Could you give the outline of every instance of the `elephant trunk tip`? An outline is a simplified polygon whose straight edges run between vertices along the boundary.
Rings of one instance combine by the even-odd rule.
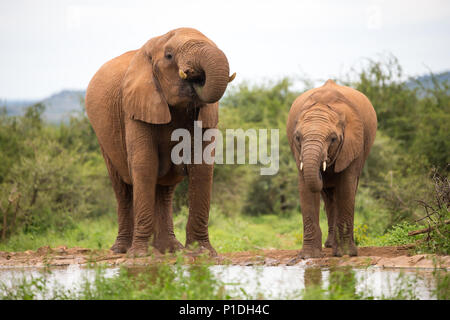
[[[314,193],[317,193],[322,191],[323,187],[322,179],[320,179],[318,183],[308,183],[307,186],[310,191]]]

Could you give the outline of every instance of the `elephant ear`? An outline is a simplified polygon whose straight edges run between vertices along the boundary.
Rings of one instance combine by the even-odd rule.
[[[219,107],[219,102],[214,102],[216,103],[207,104],[200,108],[198,119],[200,121],[202,121],[202,127],[205,128],[216,128],[218,123]]]
[[[153,124],[168,124],[171,120],[169,106],[161,92],[156,79],[154,75],[150,56],[146,54],[144,48],[141,48],[132,59],[124,77],[122,85],[122,100],[125,113],[131,118]]]
[[[333,107],[337,107],[337,108],[341,118],[340,120],[343,124],[344,128],[343,139],[343,144],[335,162],[335,172],[340,172],[349,166],[351,162],[357,158],[361,154],[363,149],[364,133],[363,124],[358,114],[350,107],[345,103],[339,103]]]

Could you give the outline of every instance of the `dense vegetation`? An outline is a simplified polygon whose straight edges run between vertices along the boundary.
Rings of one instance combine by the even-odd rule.
[[[115,200],[95,135],[84,112],[59,125],[46,124],[42,119],[43,105],[37,104],[29,107],[23,116],[8,116],[5,111],[0,114],[0,249],[35,249],[38,244],[54,244],[53,239],[95,247],[106,247],[112,243],[115,231]],[[397,61],[393,57],[383,61],[369,61],[357,72],[350,73],[347,78],[339,82],[353,87],[365,93],[372,102],[377,112],[379,127],[376,140],[360,181],[356,207],[356,239],[361,244],[394,244],[415,240],[407,235],[407,231],[420,228],[415,221],[427,214],[417,200],[430,204],[435,202],[435,177],[448,181],[450,157],[450,96],[449,84],[438,82],[432,75],[433,87],[409,86]],[[215,171],[211,217],[211,239],[219,251],[241,250],[256,247],[300,248],[302,233],[297,187],[297,170],[288,145],[285,129],[288,112],[293,101],[301,92],[295,91],[289,78],[260,85],[242,84],[229,90],[221,102],[220,129],[233,128],[280,128],[279,173],[272,176],[259,175],[260,165],[215,165]],[[187,214],[186,180],[177,189],[175,201],[175,227],[181,241]],[[433,251],[449,252],[449,233],[447,228],[435,236],[446,245],[434,245]],[[449,218],[447,202],[439,210],[439,218],[443,221]],[[322,213],[321,223],[326,237],[326,221]],[[417,223],[428,227],[429,218]]]

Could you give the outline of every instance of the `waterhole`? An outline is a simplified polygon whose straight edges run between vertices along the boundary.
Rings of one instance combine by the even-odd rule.
[[[303,266],[256,266],[216,265],[208,267],[213,277],[221,282],[226,290],[233,296],[248,299],[262,298],[271,299],[300,299],[305,298],[305,291],[312,288],[324,292],[336,290],[344,290],[351,293],[355,297],[359,297],[363,299],[389,299],[394,297],[404,299],[435,299],[434,292],[436,285],[436,280],[431,269],[388,269],[376,267],[370,267],[362,269],[354,268],[315,268]],[[41,286],[46,286],[47,291],[56,288],[72,291],[79,290],[81,284],[86,281],[94,282],[96,275],[96,270],[75,265],[66,267],[46,269],[40,268],[0,268],[0,297],[7,297],[6,292],[20,286],[22,282],[45,278],[45,282],[39,282]],[[102,278],[112,278],[119,275],[120,267],[103,269]],[[36,291],[34,298],[39,299],[47,299]],[[190,272],[185,267],[183,272]],[[136,269],[137,272],[146,272]]]

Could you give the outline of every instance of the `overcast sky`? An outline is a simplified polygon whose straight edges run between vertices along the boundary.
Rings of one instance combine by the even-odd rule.
[[[348,73],[351,68],[360,65],[364,58],[377,59],[380,54],[392,53],[398,58],[406,74],[412,76],[426,73],[430,70],[435,73],[450,70],[450,0],[396,1],[377,0],[363,1],[294,1],[274,0],[268,1],[226,0],[115,1],[23,0],[5,1],[1,0],[0,8],[0,100],[44,98],[63,89],[84,89],[95,72],[106,61],[128,50],[139,48],[149,39],[179,27],[192,27],[201,31],[216,43],[225,53],[229,59],[231,72],[237,72],[236,84],[246,79],[252,82],[289,76],[317,79],[338,78]]]

